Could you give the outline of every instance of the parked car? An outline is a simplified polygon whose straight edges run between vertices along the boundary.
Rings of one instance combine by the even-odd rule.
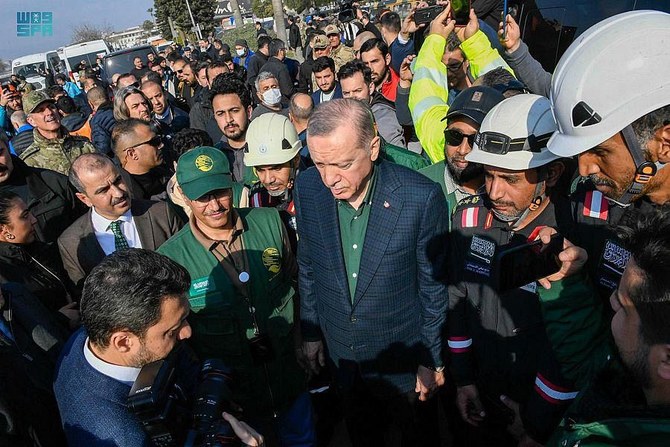
[[[104,71],[107,78],[107,82],[111,84],[111,77],[116,73],[122,74],[124,73],[128,73],[134,68],[133,61],[136,57],[140,57],[146,65],[147,59],[147,54],[152,53],[159,57],[156,48],[152,45],[142,45],[113,52],[106,55],[103,60]]]

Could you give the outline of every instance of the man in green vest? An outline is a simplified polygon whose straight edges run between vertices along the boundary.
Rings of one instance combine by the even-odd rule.
[[[456,97],[451,105],[445,118],[447,122],[445,133],[444,155],[445,159],[418,171],[440,185],[446,197],[450,215],[454,212],[457,204],[462,200],[476,194],[484,183],[484,171],[481,164],[466,161],[465,157],[472,151],[474,139],[485,116],[493,107],[505,98],[501,93],[490,87],[478,86],[465,89]]]
[[[214,147],[200,147],[187,152],[178,160],[176,176],[180,189],[191,212],[189,224],[162,246],[160,252],[184,266],[192,277],[189,297],[191,312],[188,320],[193,330],[192,346],[201,359],[221,358],[236,371],[232,399],[243,407],[247,419],[268,438],[278,438],[283,446],[306,446],[314,444],[312,409],[306,389],[306,378],[298,363],[295,348],[301,340],[294,323],[298,307],[295,286],[297,265],[280,215],[275,208],[233,208],[233,182],[227,157]]]

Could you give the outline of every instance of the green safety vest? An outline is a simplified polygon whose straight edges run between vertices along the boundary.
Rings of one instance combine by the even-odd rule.
[[[248,306],[217,259],[196,239],[188,225],[159,248],[159,252],[171,258],[186,268],[192,277],[189,295],[191,313],[188,319],[193,333],[189,343],[202,360],[209,358],[219,358],[236,370],[236,382],[232,384],[233,400],[241,404],[247,414],[255,416],[269,415],[273,409],[268,388],[270,385],[274,399],[274,409],[286,409],[305,388],[305,377],[295,358],[293,336],[295,291],[292,285],[292,279],[284,266],[283,224],[275,208],[244,208],[236,210],[246,229],[241,236],[248,260],[249,294],[261,330],[270,336],[276,359],[268,364],[269,384],[263,367],[254,365],[247,341],[255,336]]]

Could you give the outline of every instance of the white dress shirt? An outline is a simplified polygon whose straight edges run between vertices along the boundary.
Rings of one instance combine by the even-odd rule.
[[[102,374],[132,387],[140,372],[141,368],[130,367],[111,364],[100,359],[89,349],[89,339],[87,336],[84,346],[84,357],[90,366]]]
[[[113,221],[106,218],[97,213],[94,207],[92,210],[92,224],[96,238],[106,256],[115,251],[115,246],[114,235],[110,227],[110,225]],[[122,221],[121,228],[122,233],[126,239],[130,248],[142,248],[142,246],[133,217],[130,209],[116,220]]]

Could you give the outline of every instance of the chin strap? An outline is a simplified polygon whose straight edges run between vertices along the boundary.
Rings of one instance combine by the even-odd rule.
[[[627,191],[615,202],[623,206],[628,206],[633,200],[633,198],[641,194],[645,185],[650,182],[659,169],[663,167],[663,163],[655,163],[645,160],[643,151],[639,144],[638,140],[631,125],[627,125],[621,132],[629,152],[633,159],[636,169],[634,178]]]
[[[542,190],[542,185],[546,183],[544,180],[537,183],[535,189],[531,203],[518,217],[505,216],[493,210],[493,212],[499,220],[509,223],[512,227],[512,229],[517,229],[524,220],[528,215],[529,213],[538,209],[546,198],[546,194]]]
[[[290,172],[288,184],[286,189],[280,192],[276,192],[274,193],[267,189],[268,194],[273,197],[282,197],[283,201],[288,201],[291,197],[291,192],[298,172],[298,168],[292,167]]]

